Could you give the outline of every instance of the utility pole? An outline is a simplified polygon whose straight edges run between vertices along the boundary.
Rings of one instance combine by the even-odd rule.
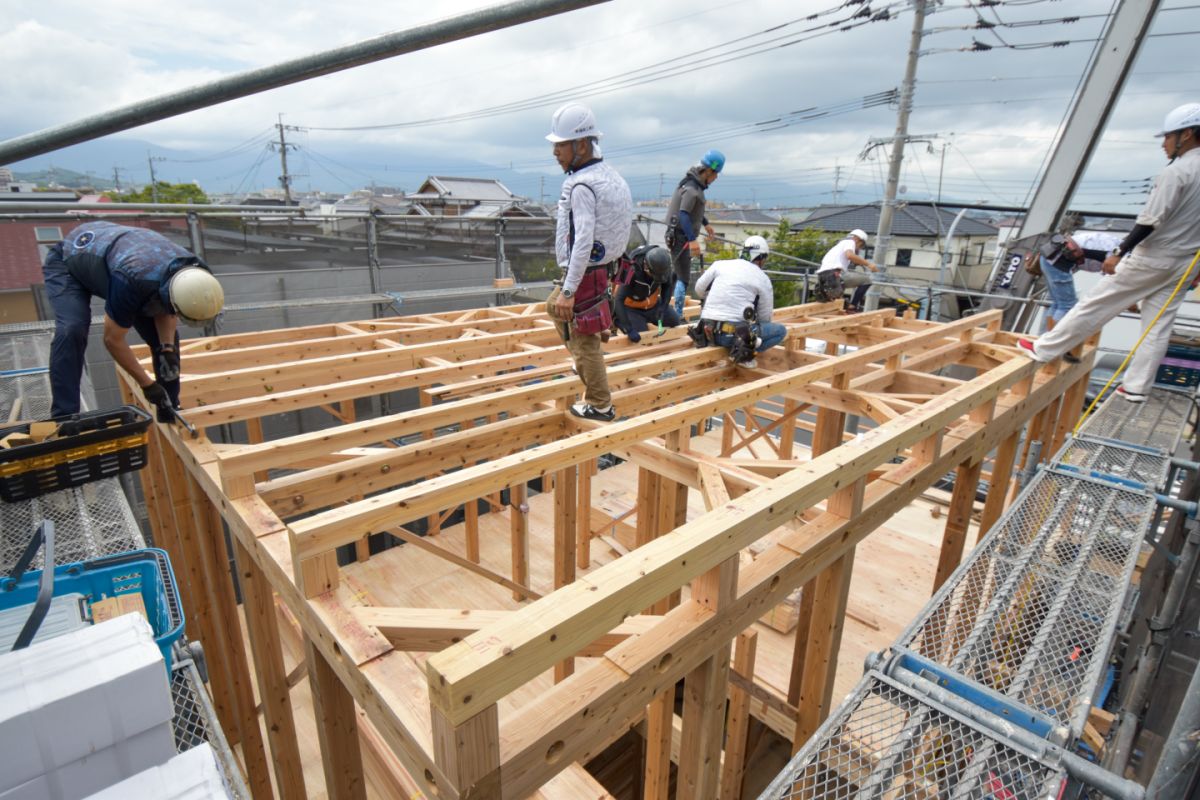
[[[886,271],[891,228],[905,144],[908,137],[908,123],[913,101],[916,73],[926,13],[927,0],[913,0],[914,18],[904,79],[900,94],[896,131],[894,135],[885,192],[881,208],[873,261]],[[868,311],[878,308],[879,289],[873,284],[868,293],[865,305]]]
[[[539,205],[544,205],[544,182],[545,176],[541,175],[539,178]]]
[[[152,157],[148,151],[147,156],[149,168],[151,188],[152,198],[152,203],[158,203],[159,201],[157,186],[157,182],[154,167],[154,163],[157,159],[159,161],[166,160],[162,157]]]
[[[664,196],[663,189],[665,174],[660,171],[659,178],[659,185],[658,198],[661,202]]]
[[[286,206],[293,205],[290,187],[292,179],[288,172],[286,153],[289,147],[295,149],[295,145],[289,145],[285,138],[285,130],[297,131],[301,129],[294,126],[284,126],[281,112],[278,116],[279,121],[276,125],[279,136],[278,142],[271,145],[277,147],[281,158],[281,169],[282,173],[279,180],[284,192]]]
[[[839,186],[842,167],[835,162],[833,188],[833,204],[838,204],[840,197],[840,188]]]
[[[946,150],[949,144],[948,141],[941,146],[941,157],[939,171],[937,195],[937,203],[940,204],[941,200],[944,169],[944,165]]]

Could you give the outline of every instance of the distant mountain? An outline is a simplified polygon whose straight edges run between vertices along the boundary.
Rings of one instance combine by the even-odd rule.
[[[90,175],[59,167],[48,167],[43,169],[27,171],[14,171],[13,175],[16,182],[23,182],[34,183],[40,186],[60,186],[70,189],[95,189],[101,191],[107,191],[116,187],[111,179],[105,180],[94,175]]]

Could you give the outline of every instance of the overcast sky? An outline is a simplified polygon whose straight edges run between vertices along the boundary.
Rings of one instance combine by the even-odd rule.
[[[125,183],[147,181],[146,148],[167,159],[155,165],[161,180],[198,180],[211,192],[271,187],[278,176],[278,155],[266,149],[280,113],[299,149],[288,157],[298,187],[342,192],[374,181],[413,190],[426,174],[467,174],[500,178],[521,194],[553,196],[561,179],[544,138],[551,113],[565,95],[591,103],[599,119],[606,156],[627,178],[638,200],[668,194],[685,170],[711,145],[725,151],[729,165],[709,196],[767,206],[815,206],[839,200],[872,200],[881,197],[887,157],[881,149],[862,159],[868,140],[894,133],[896,104],[867,100],[900,87],[913,21],[909,0],[612,0],[597,6],[273,90],[109,136],[103,143],[128,143],[122,162],[102,162],[95,149],[71,148],[14,165],[19,170],[52,163],[108,177],[118,165]],[[159,0],[42,0],[0,3],[0,137],[9,138],[215,79],[490,5],[479,0],[423,2],[281,0],[180,2]],[[910,133],[932,135],[931,144],[910,146],[902,179],[905,197],[920,201],[937,197],[966,202],[1025,204],[1114,3],[1109,0],[1012,0],[978,10],[979,0],[944,0],[926,19]],[[1200,98],[1194,54],[1200,42],[1200,5],[1194,0],[1165,0],[1074,203],[1077,209],[1134,212],[1144,199],[1143,186],[1165,163],[1154,136],[1167,109]],[[328,129],[404,124],[409,126],[353,131]],[[962,52],[976,41],[993,47],[985,52]],[[851,18],[865,8],[886,20]],[[980,17],[997,27],[971,29]],[[488,111],[511,103],[518,110]]]

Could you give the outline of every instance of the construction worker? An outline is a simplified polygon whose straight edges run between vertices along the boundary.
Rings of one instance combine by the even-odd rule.
[[[1073,273],[1079,270],[1094,272],[1101,272],[1101,264],[1121,239],[1119,234],[1107,232],[1077,232],[1073,235],[1055,235],[1039,248],[1039,259],[1051,303],[1043,318],[1043,331],[1049,330],[1069,312],[1077,302]]]
[[[772,322],[774,302],[771,281],[763,271],[769,254],[769,245],[763,236],[754,235],[747,238],[740,258],[715,262],[697,280],[696,293],[703,301],[701,320],[689,333],[699,346],[709,343],[728,348],[731,362],[750,369],[757,366],[755,355],[779,344],[786,338],[787,330],[782,324]]]
[[[178,319],[199,327],[217,316],[223,307],[224,293],[219,282],[199,258],[155,231],[95,220],[74,227],[62,241],[50,247],[43,265],[44,282],[55,314],[55,333],[51,346],[50,374],[52,393],[51,415],[57,417],[77,414],[80,409],[80,386],[91,318],[91,297],[104,298],[104,344],[116,363],[137,380],[147,400],[159,408],[160,420],[179,404],[180,370]],[[151,378],[134,355],[125,338],[132,327],[152,349],[155,378]]]
[[[682,321],[671,305],[669,293],[674,282],[671,256],[666,249],[652,245],[643,245],[632,252],[630,257],[629,276],[620,276],[615,292],[614,311],[617,325],[633,343],[640,341],[642,332],[649,326],[677,327]]]
[[[853,229],[846,237],[835,244],[824,256],[816,274],[818,279],[818,293],[828,298],[840,297],[845,288],[851,288],[855,290],[847,310],[861,312],[865,296],[871,284],[870,276],[857,271],[856,267],[863,267],[873,272],[877,272],[879,268],[873,263],[858,254],[868,242],[867,234],[862,229]]]
[[[676,280],[673,292],[673,299],[676,313],[681,316],[688,284],[690,280],[692,258],[702,256],[698,241],[699,229],[702,225],[710,238],[715,234],[705,214],[706,200],[705,191],[717,178],[723,169],[726,160],[724,154],[711,148],[701,158],[699,164],[689,169],[674,191],[668,205],[666,220],[667,224],[666,243],[673,256]]]
[[[592,109],[578,103],[568,103],[554,112],[547,140],[553,143],[554,157],[566,175],[559,198],[556,231],[556,256],[563,275],[547,301],[547,309],[575,362],[576,370],[585,387],[583,401],[570,405],[571,414],[586,419],[609,421],[615,419],[604,359],[601,334],[607,333],[613,323],[608,294],[609,266],[624,253],[630,238],[633,219],[631,193],[625,180],[602,159],[598,142],[600,136]]]
[[[1159,176],[1131,231],[1103,261],[1102,271],[1108,275],[1049,332],[1036,340],[1018,339],[1018,350],[1040,362],[1049,362],[1063,355],[1100,329],[1133,302],[1141,302],[1142,331],[1146,335],[1131,360],[1118,394],[1131,402],[1144,402],[1166,350],[1175,318],[1190,285],[1195,287],[1200,269],[1200,167],[1200,103],[1190,103],[1175,108],[1166,115],[1161,133],[1161,147],[1170,161]]]

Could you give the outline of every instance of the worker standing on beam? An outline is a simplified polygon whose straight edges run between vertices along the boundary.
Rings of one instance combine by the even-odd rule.
[[[612,328],[613,322],[608,292],[610,266],[623,254],[629,242],[633,221],[631,192],[625,180],[601,158],[596,120],[590,108],[578,103],[567,103],[554,113],[547,140],[553,143],[554,157],[566,175],[557,207],[556,254],[563,276],[547,300],[547,309],[575,362],[576,370],[585,387],[584,401],[570,405],[571,414],[586,419],[610,421],[616,418],[608,382],[601,337]]]
[[[1053,330],[1036,340],[1018,339],[1018,349],[1038,362],[1048,362],[1062,356],[1097,331],[1132,303],[1141,302],[1142,329],[1147,337],[1134,354],[1117,394],[1132,402],[1144,402],[1166,350],[1175,318],[1187,291],[1180,283],[1186,279],[1193,287],[1199,275],[1200,244],[1200,103],[1189,103],[1175,108],[1165,116],[1161,146],[1170,161],[1159,176],[1131,231],[1102,263],[1102,271],[1109,275],[1059,321]]]
[[[91,319],[91,297],[104,298],[104,344],[116,363],[138,381],[147,400],[160,409],[160,421],[171,421],[170,409],[179,406],[180,370],[178,319],[199,327],[216,317],[223,307],[224,295],[221,285],[199,258],[155,231],[100,221],[79,224],[62,241],[50,247],[43,265],[44,282],[55,316],[55,334],[51,344],[50,373],[52,396],[51,415],[57,417],[77,414],[80,409],[80,386]],[[125,338],[133,327],[152,350],[155,378],[151,378],[138,361]]]
[[[676,313],[681,315],[690,278],[692,259],[702,254],[698,240],[700,226],[704,227],[706,234],[711,238],[715,233],[705,214],[706,203],[705,190],[717,179],[725,164],[725,155],[718,150],[710,149],[701,158],[699,164],[691,168],[677,186],[669,202],[666,216],[667,228],[665,241],[673,256],[676,281],[673,292],[673,299]]]

